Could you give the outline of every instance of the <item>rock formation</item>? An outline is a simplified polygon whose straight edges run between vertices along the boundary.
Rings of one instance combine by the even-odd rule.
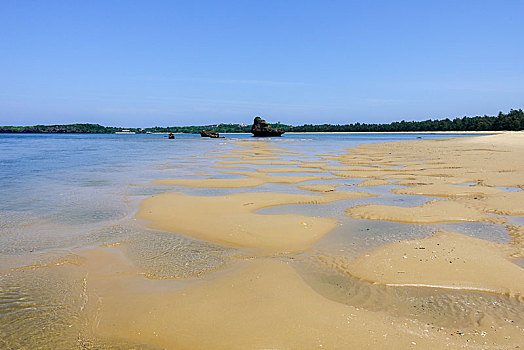
[[[284,129],[278,128],[273,129],[266,121],[259,117],[256,117],[253,124],[251,128],[251,134],[252,132],[255,137],[263,137],[280,136],[284,133]]]
[[[200,133],[201,137],[219,138],[220,137],[218,132],[214,132],[205,130],[202,130]]]

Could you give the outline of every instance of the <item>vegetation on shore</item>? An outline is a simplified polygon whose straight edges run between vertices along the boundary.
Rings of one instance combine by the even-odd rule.
[[[524,113],[521,108],[505,114],[501,112],[496,116],[482,116],[435,120],[430,119],[423,121],[408,121],[394,122],[387,124],[379,124],[355,123],[342,125],[336,124],[323,124],[319,125],[307,124],[296,126],[281,124],[269,124],[274,128],[281,128],[287,132],[407,132],[430,131],[495,131],[508,130],[515,131],[524,130]],[[116,127],[107,127],[97,124],[71,124],[67,125],[47,125],[25,126],[0,126],[0,133],[112,133],[124,129]],[[249,133],[251,126],[242,124],[219,124],[217,125],[199,126],[161,127],[157,126],[143,129],[137,128],[124,128],[133,132],[142,133],[148,132],[157,133],[198,133],[203,130],[221,133]]]
[[[107,127],[97,124],[69,124],[67,125],[46,125],[24,126],[0,126],[0,133],[113,133],[122,130],[121,128],[111,127]],[[135,131],[136,129],[132,130]]]
[[[521,109],[517,110],[512,110],[506,114],[501,112],[496,116],[482,116],[455,118],[451,120],[449,118],[438,120],[429,119],[424,121],[408,121],[394,122],[387,124],[364,124],[358,123],[343,125],[333,125],[329,124],[317,125],[307,125],[293,127],[290,131],[299,132],[312,131],[323,132],[383,132],[426,131],[494,131],[509,130],[513,131],[524,130],[524,112]]]

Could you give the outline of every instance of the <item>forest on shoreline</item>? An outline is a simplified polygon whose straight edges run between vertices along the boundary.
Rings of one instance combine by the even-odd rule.
[[[393,132],[452,131],[517,131],[524,130],[524,113],[521,109],[513,110],[506,114],[501,112],[496,116],[481,116],[434,120],[430,119],[423,121],[404,121],[381,124],[356,123],[348,124],[321,124],[317,125],[309,124],[298,126],[277,123],[270,125],[274,128],[281,128],[287,132]],[[249,133],[251,125],[231,124],[192,126],[184,126],[137,128],[108,127],[97,124],[40,125],[30,126],[0,126],[0,133],[114,133],[125,129],[137,133],[198,133],[203,130],[224,133]]]

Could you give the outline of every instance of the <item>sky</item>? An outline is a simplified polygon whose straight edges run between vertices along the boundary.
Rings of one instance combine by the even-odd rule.
[[[97,123],[108,126],[138,127],[196,125],[223,123],[250,123],[257,114],[269,121],[295,125],[332,123],[341,124],[358,122],[373,123],[496,114],[524,107],[524,1],[455,1],[307,1],[248,1],[153,1],[129,0],[40,1],[0,0],[0,125]]]

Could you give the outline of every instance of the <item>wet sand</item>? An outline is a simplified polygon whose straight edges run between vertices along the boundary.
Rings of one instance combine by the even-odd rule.
[[[465,203],[449,200],[440,200],[438,201],[430,201],[420,206],[412,207],[399,207],[379,205],[368,205],[352,207],[347,210],[347,214],[353,218],[373,220],[382,220],[405,223],[416,224],[432,224],[445,223],[468,222],[488,222],[498,224],[502,224],[506,222],[505,218],[496,217],[488,214]]]
[[[56,266],[83,280],[81,314],[72,326],[81,329],[78,342],[85,348],[97,348],[97,344],[134,344],[130,348],[207,349],[295,348],[434,349],[471,347],[486,349],[515,348],[524,344],[524,323],[522,319],[486,309],[474,322],[452,327],[419,319],[408,309],[401,313],[338,302],[319,292],[322,288],[302,278],[295,264],[311,254],[332,278],[338,274],[373,287],[383,287],[390,291],[408,288],[415,294],[420,290],[476,293],[476,300],[483,300],[482,295],[498,295],[519,314],[523,307],[524,269],[513,262],[523,257],[523,226],[511,223],[511,216],[523,216],[524,162],[524,133],[505,133],[491,136],[364,145],[340,151],[338,155],[318,155],[301,159],[297,153],[264,141],[239,142],[232,152],[214,155],[214,165],[240,166],[294,165],[298,168],[258,168],[254,171],[238,172],[218,171],[221,176],[241,176],[236,178],[171,179],[154,182],[165,187],[166,192],[144,199],[136,216],[139,223],[150,228],[235,249],[227,263],[192,278],[152,279],[126,252],[126,243],[72,252],[76,258]],[[446,223],[470,223],[483,222],[502,226],[508,231],[507,243],[496,243],[449,231],[438,231],[426,237],[384,244],[359,256],[349,256],[338,250],[316,252],[315,243],[329,237],[329,233],[340,225],[341,218],[424,225]],[[338,218],[286,213],[260,214],[260,209],[294,205],[320,206],[338,202],[347,205]],[[380,204],[380,199],[365,190],[392,184],[407,186],[391,189],[394,196],[425,196],[429,202],[418,206],[397,206]],[[177,192],[177,186],[202,189],[243,189],[247,192],[220,195],[190,195]],[[449,306],[436,305],[425,314],[427,319],[442,317]],[[274,183],[298,193],[283,193],[257,189]],[[294,175],[272,176],[270,172],[299,173],[316,170],[312,176]],[[31,271],[47,271],[55,266],[30,266]],[[340,183],[348,179],[363,179],[358,186]],[[358,204],[371,199],[376,204]],[[501,187],[515,188],[513,193]]]
[[[444,349],[445,343],[433,343],[432,338],[424,335],[424,325],[416,325],[417,335],[403,328],[405,320],[391,318],[381,312],[369,312],[334,302],[324,298],[308,287],[287,263],[276,260],[259,259],[242,263],[234,270],[208,281],[181,289],[157,291],[144,294],[136,291],[136,286],[130,290],[126,277],[104,281],[104,286],[93,286],[109,292],[102,294],[104,306],[97,329],[101,338],[133,339],[137,342],[144,342],[171,349],[225,349],[266,348],[288,349],[295,348],[382,348],[389,346],[408,349],[414,342],[427,347],[433,345]],[[135,305],[132,309],[125,306],[130,304]],[[98,255],[99,262],[105,258]]]
[[[148,221],[150,227],[180,234],[229,246],[256,248],[273,253],[294,252],[306,249],[336,226],[336,220],[331,218],[321,218],[290,214],[270,215],[258,215],[255,211],[264,208],[289,204],[320,204],[345,199],[360,198],[372,196],[366,193],[358,192],[337,192],[333,191],[320,195],[299,195],[267,192],[241,193],[215,197],[197,196],[191,196],[175,193],[168,193],[152,197],[143,201],[137,217]]]
[[[453,232],[439,231],[426,238],[392,243],[374,250],[352,261],[333,258],[321,258],[323,262],[341,271],[359,279],[389,286],[434,287],[448,289],[483,291],[505,295],[524,301],[524,274],[521,268],[509,261],[516,251],[506,245],[489,242]]]
[[[452,338],[424,329],[419,324],[375,312],[358,310],[347,305],[334,304],[316,295],[298,279],[296,273],[282,262],[259,258],[243,264],[242,269],[192,291],[190,305],[197,304],[206,310],[207,320],[199,320],[193,325],[186,324],[184,332],[202,332],[213,324],[231,323],[236,331],[220,328],[207,345],[203,339],[201,345],[235,348],[241,347],[307,348],[325,346],[332,348],[352,346],[368,348],[406,348],[416,346],[423,348],[458,347],[468,343],[511,346],[524,340],[522,325],[507,328],[486,342],[486,333],[470,331],[470,335],[482,334],[475,338]],[[255,170],[266,175],[260,178],[244,172],[253,186],[273,181],[268,173],[313,171],[340,178],[364,178],[359,187],[390,185],[391,181],[412,186],[392,190],[399,195],[416,195],[441,198],[416,207],[399,207],[380,205],[364,205],[347,208],[347,215],[355,218],[419,224],[430,224],[460,222],[485,222],[502,225],[508,220],[491,214],[523,216],[523,192],[507,192],[495,186],[524,186],[524,165],[514,159],[524,159],[521,133],[462,139],[406,142],[364,145],[335,157],[324,155],[324,159],[340,163],[336,166],[323,163],[302,161],[298,168],[260,168]],[[494,293],[523,301],[524,270],[511,262],[522,252],[519,227],[507,227],[515,238],[511,244],[493,243],[457,233],[440,231],[423,239],[404,241],[385,245],[355,259],[334,256],[322,256],[318,259],[331,268],[363,281],[393,287],[433,288]],[[154,227],[223,244],[262,249],[277,253],[307,250],[313,242],[329,232],[337,224],[320,218],[280,215],[273,215],[269,221],[263,216],[255,214],[255,210],[270,206],[297,203],[323,203],[344,198],[340,186],[333,184],[299,185],[302,190],[325,193],[319,196],[293,196],[275,193],[249,193],[223,197],[189,197],[176,194],[167,194],[144,201],[139,216],[148,219]],[[239,162],[227,161],[229,165],[252,164],[262,165],[258,158],[278,158],[283,155],[280,149],[259,144],[246,144],[246,150],[228,155],[240,158]],[[245,180],[210,180],[197,184],[198,180],[179,180],[168,184],[219,187],[226,181],[236,188]],[[208,213],[208,221],[217,225],[198,228],[203,213],[183,209],[184,203]],[[307,182],[304,176],[282,178],[289,184]],[[360,321],[356,324],[341,316],[348,313]],[[189,218],[187,223],[175,222],[177,215]],[[240,307],[230,303],[229,298],[242,301]],[[289,323],[300,325],[295,330],[285,326]],[[255,158],[248,155],[254,149],[258,154]],[[275,334],[270,340],[264,337],[268,333]],[[203,297],[213,295],[212,300]]]
[[[325,177],[317,176],[271,176],[266,173],[250,172],[231,171],[227,172],[223,172],[224,174],[239,175],[244,177],[229,179],[218,179],[214,178],[200,179],[178,179],[158,180],[154,182],[163,185],[176,185],[200,188],[233,188],[254,187],[269,183],[293,184],[316,180],[322,179]]]

